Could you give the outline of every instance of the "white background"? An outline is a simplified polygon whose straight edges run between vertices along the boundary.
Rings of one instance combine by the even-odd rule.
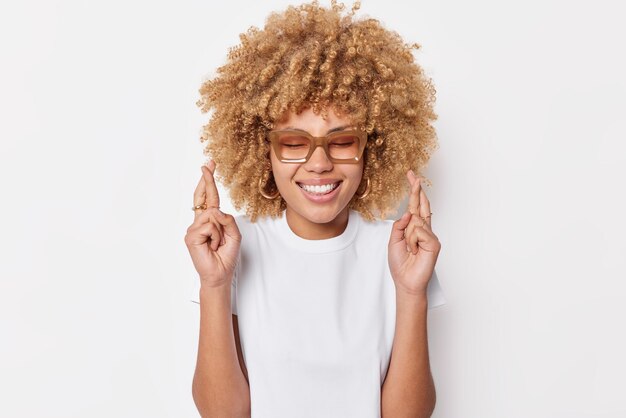
[[[0,417],[197,417],[190,393],[198,333],[198,306],[188,300],[196,275],[182,238],[192,220],[192,195],[204,161],[198,136],[208,117],[195,106],[201,81],[224,62],[227,50],[250,25],[262,26],[268,12],[282,9],[289,1],[190,2],[126,1],[89,2],[63,0],[3,3],[0,13],[0,187],[2,203],[0,221]],[[443,246],[436,269],[448,302],[429,313],[430,354],[437,391],[436,418],[625,417],[626,342],[624,336],[625,223],[624,182],[626,175],[624,15],[619,2],[469,0],[465,1],[400,2],[365,0],[359,15],[374,16],[408,40],[424,46],[415,55],[437,87],[439,148],[426,171],[434,186],[427,191],[433,209],[433,227]],[[222,190],[223,208],[229,209],[227,192]]]

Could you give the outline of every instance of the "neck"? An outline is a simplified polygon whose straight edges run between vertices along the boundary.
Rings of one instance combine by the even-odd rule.
[[[349,218],[349,210],[347,206],[331,221],[326,223],[315,223],[301,216],[287,207],[286,212],[286,217],[287,223],[290,228],[295,234],[304,239],[314,240],[329,239],[341,235],[345,230],[347,226]]]

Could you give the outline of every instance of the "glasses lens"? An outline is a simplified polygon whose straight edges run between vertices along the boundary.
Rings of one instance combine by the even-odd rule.
[[[335,159],[355,159],[358,155],[360,142],[358,135],[347,133],[338,135],[332,137],[328,143],[328,149],[331,157]]]
[[[281,156],[284,159],[302,159],[306,157],[309,151],[310,143],[309,139],[305,136],[294,134],[284,134],[284,133],[278,136],[278,143]]]

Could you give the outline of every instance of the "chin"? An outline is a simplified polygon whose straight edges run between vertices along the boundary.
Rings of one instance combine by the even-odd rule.
[[[333,212],[327,211],[325,212],[327,213],[321,213],[322,211],[318,211],[319,213],[315,213],[310,216],[306,217],[312,222],[320,224],[326,224],[331,222],[335,220],[338,215],[338,213],[334,211]]]
[[[306,207],[301,209],[303,210],[298,211],[301,216],[305,218],[311,222],[321,224],[325,224],[333,222],[342,211],[343,209],[333,206],[331,207]]]

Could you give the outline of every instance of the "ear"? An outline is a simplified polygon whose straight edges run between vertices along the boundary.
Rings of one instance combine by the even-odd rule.
[[[268,163],[266,166],[267,170],[268,168],[271,173],[273,170],[273,161],[278,161],[271,143],[268,143],[269,149],[269,154]]]

